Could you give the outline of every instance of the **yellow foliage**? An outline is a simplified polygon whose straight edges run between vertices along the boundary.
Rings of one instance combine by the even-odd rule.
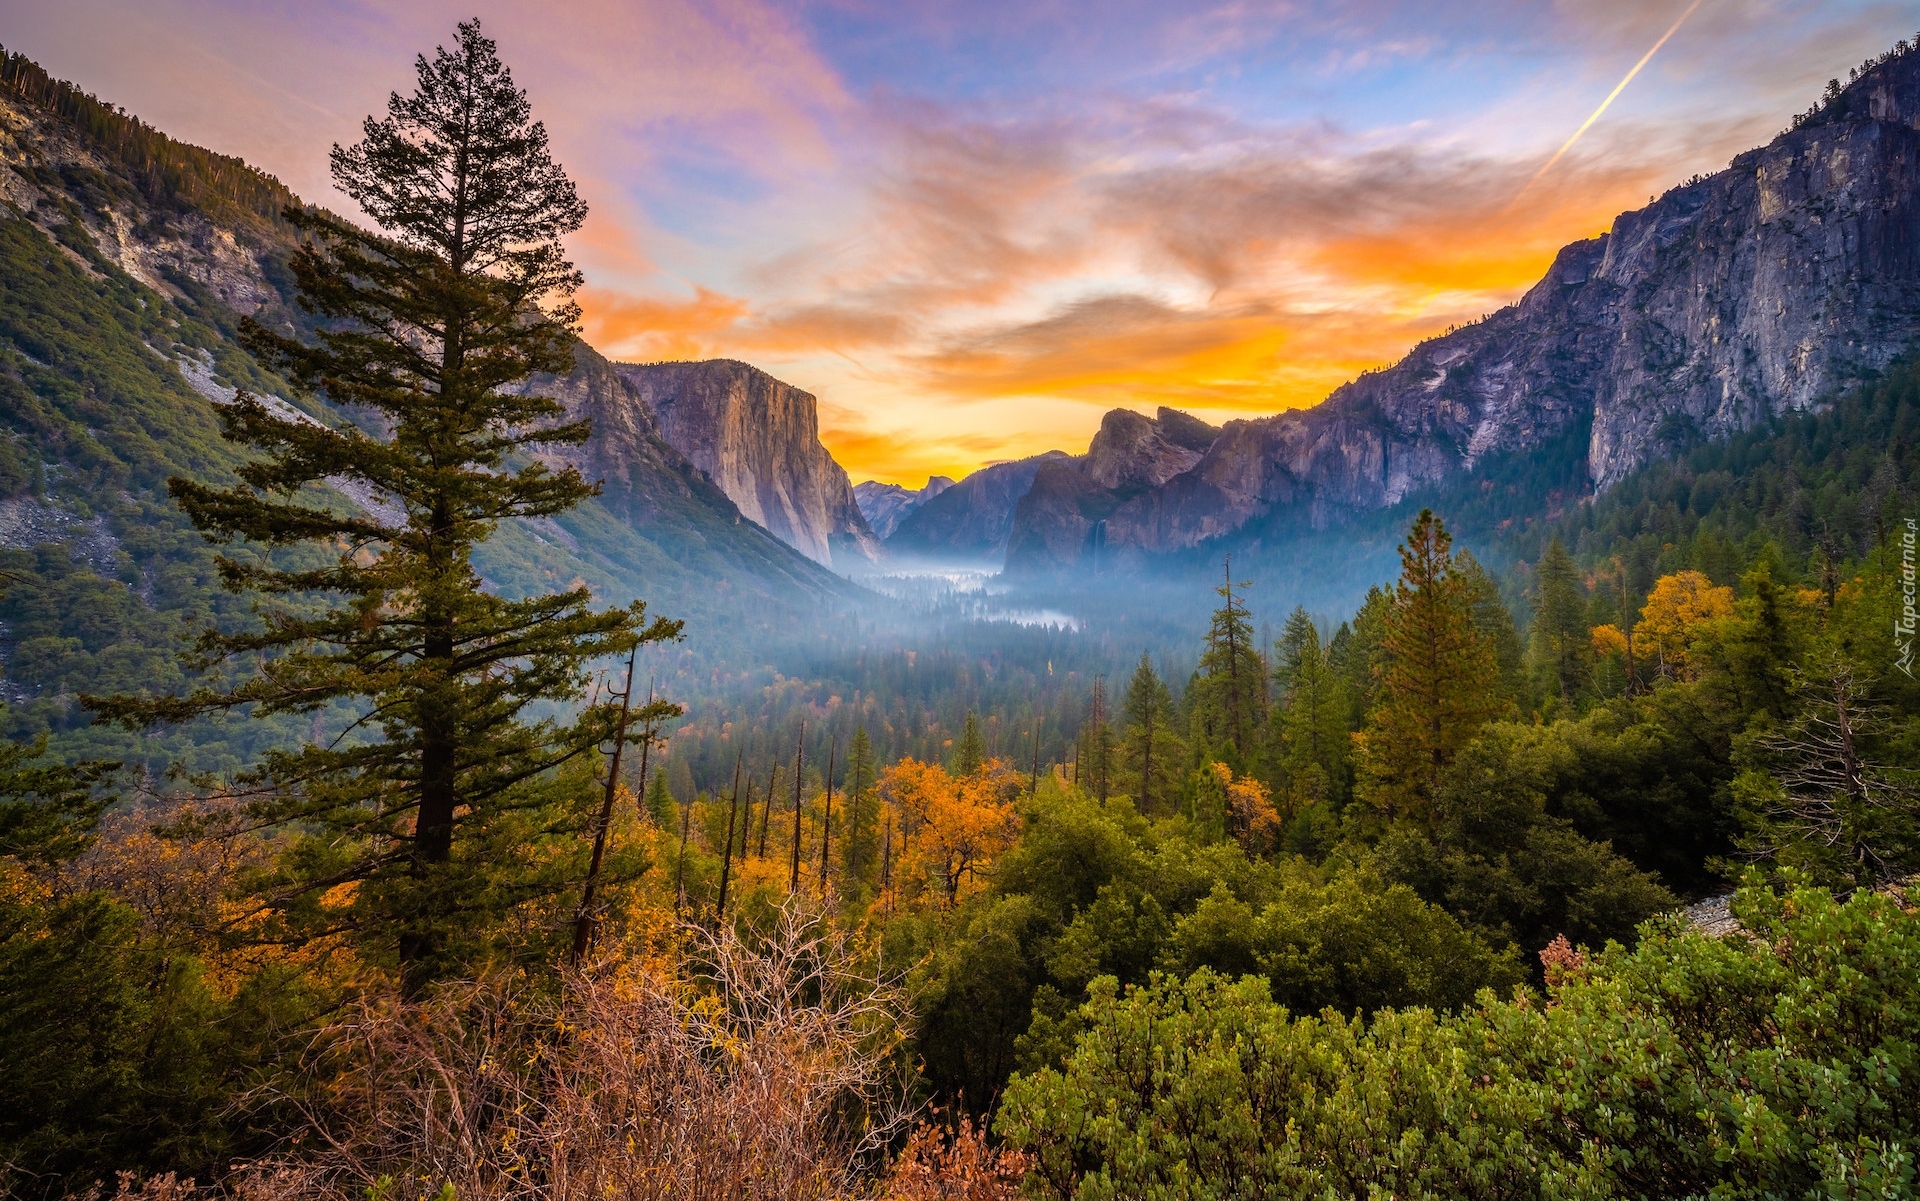
[[[1609,654],[1625,654],[1628,648],[1626,635],[1615,625],[1611,623],[1593,627],[1590,633],[1592,647],[1596,656],[1604,657]]]
[[[975,774],[957,779],[939,765],[904,758],[882,774],[879,790],[896,811],[904,842],[900,865],[900,878],[920,882],[936,891],[949,908],[978,883],[985,869],[1012,844],[1020,826],[1012,801],[1019,788],[1017,777],[1003,761],[991,761]]]
[[[1635,629],[1648,653],[1657,659],[1663,669],[1685,668],[1690,646],[1710,624],[1734,616],[1734,596],[1731,588],[1713,585],[1703,573],[1690,570],[1659,578],[1641,611],[1641,621]]]
[[[1235,837],[1252,852],[1263,850],[1279,838],[1282,826],[1282,818],[1272,801],[1268,789],[1259,781],[1251,777],[1235,777],[1226,764],[1216,762],[1211,765],[1225,790],[1230,828]]]

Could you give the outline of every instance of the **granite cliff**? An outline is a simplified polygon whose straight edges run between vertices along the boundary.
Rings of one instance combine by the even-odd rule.
[[[746,517],[822,565],[850,566],[879,558],[880,544],[858,506],[847,474],[819,441],[816,398],[742,362],[727,360],[615,365],[616,372],[653,413],[664,440],[710,477]]]
[[[892,534],[901,521],[925,503],[952,486],[955,482],[947,476],[931,476],[927,484],[916,491],[897,485],[868,480],[854,487],[855,501],[877,538],[884,540]]]
[[[1163,407],[1153,419],[1124,408],[1107,412],[1085,455],[1054,459],[1041,465],[1027,494],[1016,504],[1008,540],[1006,562],[1015,573],[1033,564],[1062,565],[1078,562],[1083,552],[1099,556],[1104,548],[1101,523],[1128,500],[1148,493],[1195,467],[1221,431],[1184,413]]]
[[[1739,155],[1726,170],[1672,189],[1645,208],[1621,215],[1601,237],[1569,245],[1523,299],[1483,321],[1422,344],[1396,365],[1346,384],[1315,408],[1229,423],[1191,467],[1129,497],[1108,485],[1092,503],[1082,482],[1055,475],[1039,480],[1009,550],[1010,571],[1046,571],[1071,566],[1093,546],[1121,556],[1175,552],[1249,528],[1322,529],[1421,491],[1461,486],[1490,455],[1538,453],[1573,436],[1583,441],[1585,479],[1597,491],[1695,439],[1723,437],[1775,412],[1813,405],[1838,385],[1883,366],[1920,337],[1920,49],[1881,60],[1765,147]]]

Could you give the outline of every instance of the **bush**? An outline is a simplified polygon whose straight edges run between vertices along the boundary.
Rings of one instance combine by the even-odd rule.
[[[1380,1012],[1369,1020],[1292,1016],[1260,977],[1229,981],[1206,970],[1122,991],[1112,979],[1097,980],[1082,1014],[1085,1029],[1063,1069],[1044,1069],[1010,1083],[995,1127],[1013,1147],[1036,1158],[1028,1183],[1038,1194],[1078,1199],[1392,1195],[1402,1197],[1909,1196],[1916,1183],[1913,1147],[1920,1130],[1920,919],[1886,895],[1859,893],[1844,903],[1804,887],[1781,897],[1750,888],[1735,904],[1747,932],[1713,940],[1670,920],[1648,924],[1635,950],[1612,946],[1586,960],[1563,954],[1547,995],[1481,993],[1476,1008],[1452,1018],[1424,1009]]]

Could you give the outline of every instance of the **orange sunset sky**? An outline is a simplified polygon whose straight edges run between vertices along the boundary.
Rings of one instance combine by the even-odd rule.
[[[852,475],[911,484],[1050,448],[1082,450],[1106,408],[1174,405],[1215,421],[1314,403],[1361,370],[1393,361],[1420,339],[1517,299],[1565,242],[1603,232],[1615,214],[1776,134],[1826,81],[1920,25],[1912,4],[1735,0],[1526,3],[913,3],[616,2],[115,0],[0,1],[4,43],[181,138],[245,157],[312,199],[347,208],[325,179],[326,150],[411,79],[410,61],[476,12],[545,120],[594,213],[573,246],[590,282],[583,296],[588,341],[616,359],[741,357],[819,396],[823,438]],[[1543,175],[1541,169],[1617,87],[1619,95]]]

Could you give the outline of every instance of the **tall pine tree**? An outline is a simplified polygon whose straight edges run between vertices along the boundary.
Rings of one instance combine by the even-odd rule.
[[[1233,582],[1228,559],[1224,585],[1216,590],[1223,602],[1212,614],[1206,649],[1199,663],[1190,706],[1192,735],[1196,752],[1229,763],[1239,775],[1250,772],[1267,722],[1267,668],[1255,644],[1249,612],[1243,596],[1234,590],[1248,588],[1248,582]]]
[[[1454,555],[1455,565],[1470,606],[1474,626],[1488,642],[1494,654],[1498,675],[1498,688],[1503,700],[1519,705],[1524,703],[1528,693],[1525,676],[1526,650],[1511,613],[1502,599],[1496,582],[1470,552],[1463,550]]]
[[[651,821],[662,831],[677,832],[680,824],[680,808],[668,782],[666,771],[662,769],[651,773],[644,796],[644,807]]]
[[[1384,656],[1368,726],[1359,740],[1359,794],[1386,818],[1428,819],[1445,770],[1460,750],[1503,707],[1494,687],[1497,669],[1492,647],[1474,625],[1471,598],[1455,565],[1449,532],[1430,510],[1422,510],[1400,550],[1402,573],[1386,616],[1382,648]]]
[[[1585,590],[1573,561],[1558,538],[1549,542],[1536,567],[1536,606],[1531,633],[1531,657],[1545,690],[1569,702],[1584,690],[1591,673],[1593,653]]]
[[[1169,812],[1176,801],[1188,748],[1174,729],[1175,709],[1171,693],[1153,668],[1149,655],[1144,653],[1129,683],[1122,709],[1123,732],[1119,748],[1121,788],[1130,792],[1140,812],[1151,815]]]
[[[549,470],[532,451],[582,442],[590,431],[552,400],[516,388],[535,373],[570,371],[580,275],[565,257],[561,239],[581,226],[586,211],[492,42],[467,22],[453,47],[417,59],[414,94],[391,96],[385,118],[367,118],[359,144],[332,150],[333,180],[380,228],[374,233],[315,209],[285,212],[308,239],[291,260],[303,307],[320,320],[310,343],[246,322],[242,339],[258,357],[366,420],[332,425],[284,419],[246,393],[221,412],[225,435],[254,455],[231,488],[173,478],[171,494],[210,540],[323,551],[299,559],[222,557],[225,584],[262,595],[258,629],[202,637],[202,659],[239,668],[182,698],[102,703],[107,714],[137,724],[247,707],[260,715],[316,712],[343,700],[363,713],[354,736],[269,755],[250,781],[257,821],[289,831],[295,844],[260,887],[279,938],[342,930],[357,934],[364,955],[399,960],[410,987],[466,966],[484,950],[490,918],[525,899],[567,887],[566,856],[530,853],[530,844],[571,836],[580,817],[560,777],[610,736],[610,708],[589,708],[573,719],[529,716],[528,708],[578,703],[589,661],[678,635],[679,623],[644,619],[644,606],[596,611],[587,588],[510,599],[485,590],[471,557],[502,521],[559,515],[598,491],[573,469]],[[664,701],[632,714],[631,737],[679,711]],[[330,481],[383,502],[354,508],[321,491]]]
[[[1112,792],[1116,765],[1115,742],[1103,676],[1096,676],[1080,735],[1084,770],[1082,786],[1104,803]]]
[[[955,756],[954,774],[963,777],[973,775],[981,769],[985,761],[985,750],[976,715],[970,708],[966,714],[962,737]]]
[[[878,854],[880,799],[873,786],[876,779],[876,764],[870,737],[863,723],[857,727],[848,750],[846,779],[845,832],[841,839],[843,868],[850,890],[859,887],[874,866]]]
[[[1344,684],[1329,662],[1317,628],[1303,607],[1297,607],[1290,615],[1277,648],[1275,675],[1283,706],[1278,715],[1278,765],[1292,803],[1311,803],[1336,797],[1345,790],[1350,744],[1349,707]]]

